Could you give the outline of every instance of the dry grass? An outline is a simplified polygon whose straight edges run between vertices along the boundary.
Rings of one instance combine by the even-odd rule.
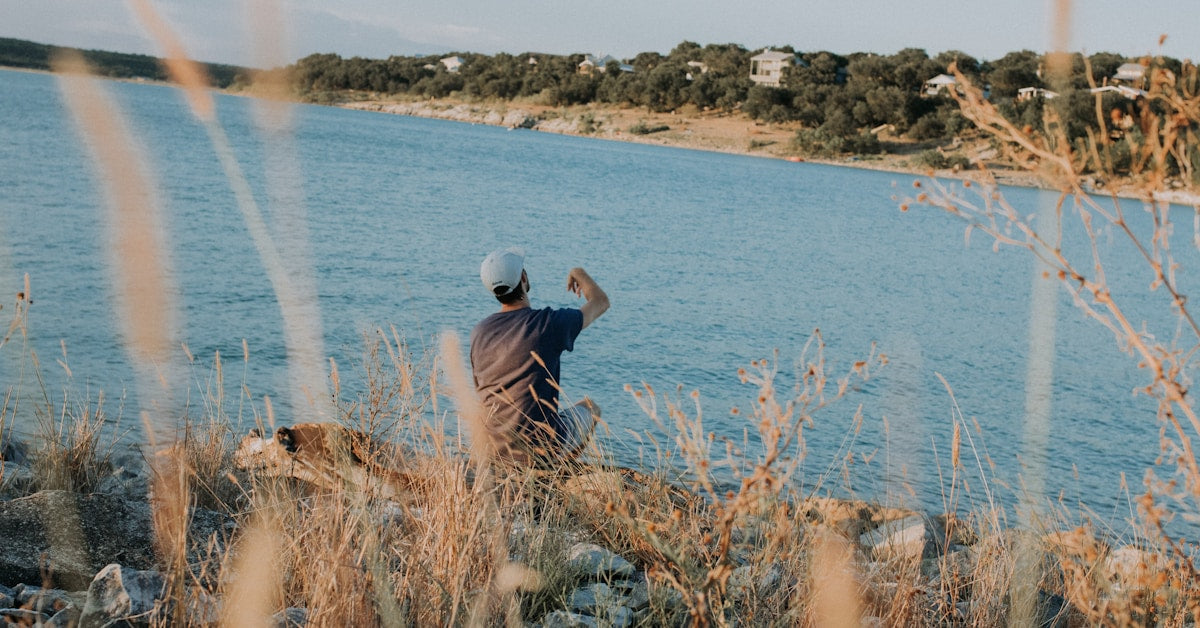
[[[901,203],[932,205],[966,221],[968,233],[981,231],[996,244],[1027,250],[1042,265],[1044,279],[1056,282],[1071,295],[1078,310],[1108,328],[1118,346],[1133,356],[1146,376],[1147,386],[1137,391],[1157,399],[1157,415],[1145,417],[1146,422],[1156,421],[1161,433],[1160,466],[1147,470],[1146,491],[1136,499],[1139,537],[1118,551],[1095,539],[1092,525],[1075,527],[1065,521],[1069,534],[1054,533],[1059,592],[1094,625],[1182,625],[1200,620],[1200,577],[1193,562],[1199,548],[1194,540],[1168,534],[1168,522],[1179,517],[1194,521],[1200,510],[1200,469],[1193,443],[1200,434],[1200,419],[1189,389],[1195,348],[1200,342],[1200,330],[1182,291],[1188,264],[1170,245],[1179,226],[1167,200],[1184,198],[1200,213],[1195,167],[1200,161],[1200,77],[1195,66],[1186,63],[1178,76],[1166,74],[1156,59],[1146,59],[1153,79],[1148,97],[1140,105],[1140,133],[1130,133],[1116,141],[1103,131],[1105,122],[1097,96],[1097,113],[1102,132],[1081,143],[1067,141],[1055,107],[1047,105],[1044,130],[1019,129],[1005,119],[969,84],[959,100],[964,114],[1014,158],[1059,192],[1058,202],[1033,218],[1029,208],[1016,208],[1006,200],[987,172],[980,172],[976,182],[956,191],[935,180],[916,184],[921,193]],[[1150,280],[1149,293],[1114,295],[1106,276],[1100,233],[1111,233],[1131,244],[1143,259]],[[1133,154],[1131,170],[1133,200],[1112,195],[1108,204],[1089,196],[1084,171],[1100,171],[1112,179],[1119,149]],[[1167,329],[1150,329],[1129,313],[1133,302],[1159,303],[1175,322]],[[1081,233],[1091,248],[1066,251],[1061,243],[1069,229]],[[1152,226],[1149,232],[1132,227],[1127,207],[1133,205],[1146,213]],[[1033,562],[1036,548],[1016,551],[1018,570]],[[1115,573],[1111,565],[1124,562],[1130,567]],[[1033,506],[1046,513],[1035,490]],[[1044,514],[1035,526],[1051,527]],[[1200,248],[1200,231],[1191,244]],[[1173,186],[1176,196],[1165,194]]]
[[[109,457],[115,442],[114,435],[103,433],[107,422],[102,394],[93,404],[85,400],[76,404],[63,400],[54,415],[39,413],[44,418],[39,423],[38,445],[33,453],[31,465],[37,487],[41,490],[63,490],[82,493],[93,492],[110,469]]]
[[[950,461],[941,474],[947,515],[932,527],[940,553],[871,552],[858,544],[858,533],[906,513],[824,498],[835,478],[806,479],[805,432],[887,359],[872,350],[837,379],[829,376],[819,333],[804,351],[793,387],[780,390],[775,360],[760,360],[739,373],[755,392],[744,414],[748,437],[743,443],[718,439],[706,431],[698,392],[663,394],[646,385],[630,392],[667,440],[645,435],[660,456],[652,469],[614,471],[601,445],[591,454],[597,465],[566,468],[558,474],[495,468],[482,428],[482,416],[454,341],[447,339],[438,358],[415,356],[395,330],[368,335],[360,376],[346,383],[333,364],[331,381],[337,421],[368,436],[365,466],[404,469],[421,480],[402,501],[376,500],[363,486],[345,481],[315,488],[283,478],[230,478],[231,425],[243,423],[248,394],[241,392],[232,416],[217,355],[211,379],[200,381],[199,404],[185,408],[182,437],[152,459],[154,521],[170,598],[154,621],[162,625],[264,625],[280,609],[303,607],[312,626],[517,625],[562,607],[580,576],[563,567],[567,548],[575,540],[595,540],[634,562],[648,577],[651,603],[639,621],[646,625],[996,625],[1029,621],[1039,605],[1039,590],[1063,596],[1079,623],[1117,625],[1182,625],[1200,620],[1200,580],[1191,561],[1195,546],[1165,534],[1166,505],[1194,515],[1200,496],[1200,468],[1191,445],[1200,425],[1188,392],[1187,368],[1200,333],[1180,292],[1169,242],[1170,214],[1153,201],[1173,168],[1186,170],[1199,121],[1194,66],[1172,84],[1156,83],[1155,102],[1166,108],[1135,152],[1156,226],[1153,238],[1139,240],[1121,214],[1092,203],[1082,193],[1081,165],[1113,163],[1104,139],[1079,150],[1054,136],[1033,137],[1007,123],[970,89],[962,102],[965,115],[1079,203],[1057,207],[1058,219],[1073,211],[1094,243],[1093,219],[1102,219],[1135,242],[1153,273],[1155,288],[1169,294],[1189,342],[1161,343],[1139,332],[1105,285],[1101,259],[1072,260],[987,185],[975,205],[931,181],[932,192],[911,200],[939,206],[1004,244],[1025,248],[1051,267],[1083,311],[1105,324],[1151,374],[1147,391],[1160,399],[1165,458],[1178,463],[1172,480],[1152,482],[1140,502],[1146,552],[1125,557],[1133,568],[1113,571],[1114,550],[1085,525],[1043,517],[1037,530],[1012,531],[986,481],[972,493],[964,471],[972,465],[987,478],[969,426],[954,409]],[[192,108],[208,130],[283,310],[290,359],[308,393],[324,400],[324,381],[314,381],[310,346],[320,319],[304,305],[308,283],[292,280],[215,117],[203,79],[148,2],[133,5],[169,53],[171,72],[186,87]],[[52,403],[44,390],[39,408],[44,427],[34,465],[38,486],[91,491],[107,463],[104,400]],[[116,260],[114,285],[128,287],[128,311],[116,312],[126,328],[127,348],[139,367],[169,359],[174,308],[164,277],[153,276],[154,295],[140,287],[133,267]],[[170,257],[156,237],[156,206],[133,206],[153,196],[152,179],[103,169],[111,194],[113,242],[144,257],[137,266],[165,270]],[[101,161],[137,161],[113,107],[87,83],[71,78],[63,88]],[[194,547],[208,540],[187,538],[189,517],[198,506],[235,512],[240,524],[236,542],[196,563]],[[27,287],[0,347],[24,327]],[[19,394],[2,406],[5,419],[18,413]],[[149,231],[125,231],[120,225],[143,218]],[[268,401],[255,422],[274,423]],[[439,407],[439,396],[453,400],[454,413]],[[212,595],[224,599],[219,611],[210,611]],[[861,427],[860,410],[846,412]]]

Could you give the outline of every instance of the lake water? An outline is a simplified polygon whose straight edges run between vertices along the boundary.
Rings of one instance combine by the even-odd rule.
[[[1047,466],[1047,491],[1073,505],[1080,499],[1104,518],[1119,519],[1131,509],[1119,498],[1122,472],[1136,493],[1159,448],[1153,400],[1131,392],[1147,382],[1102,326],[1083,317],[1059,289],[1051,420],[1045,453],[1026,449],[1024,423],[1033,261],[1021,250],[994,250],[981,234],[964,243],[963,224],[931,208],[901,212],[892,196],[912,193],[912,176],[538,133],[313,106],[294,107],[294,129],[282,167],[255,122],[251,100],[217,95],[218,115],[260,206],[299,198],[306,212],[325,349],[350,381],[365,331],[394,324],[417,352],[437,349],[436,334],[451,329],[465,339],[474,323],[496,308],[478,280],[478,263],[489,250],[514,243],[526,246],[535,305],[577,305],[564,288],[566,271],[575,264],[587,268],[612,297],[612,310],[581,336],[575,353],[564,356],[563,373],[568,396],[590,395],[603,406],[620,462],[637,463],[636,443],[626,433],[652,427],[624,386],[647,382],[660,391],[699,389],[707,430],[740,441],[749,423],[730,408],[748,410],[757,392],[738,380],[737,369],[777,351],[782,391],[793,383],[794,363],[816,327],[822,331],[830,374],[841,374],[875,343],[890,363],[839,403],[817,415],[807,437],[806,483],[831,469],[834,488],[848,451],[858,456],[850,470],[855,491],[865,498],[894,490],[901,468],[923,506],[941,509],[938,463],[947,472],[954,406],[981,427],[975,443],[996,465],[996,495],[1011,503],[1022,461]],[[26,273],[32,281],[29,331],[52,395],[60,397],[66,374],[55,362],[65,345],[75,391],[106,394],[136,408],[136,380],[121,346],[107,261],[103,197],[93,168],[52,75],[0,71],[0,294],[5,295],[4,322]],[[205,128],[191,116],[177,89],[108,81],[102,85],[120,104],[156,172],[170,241],[183,340],[202,364],[220,350],[234,387],[242,380],[242,339],[251,349],[245,377],[257,405],[270,394],[283,423],[290,422],[282,321],[273,291]],[[1117,235],[1103,231],[1099,240],[1116,294],[1143,295],[1149,279],[1133,250]],[[1162,338],[1176,330],[1158,298],[1136,297],[1134,314]],[[15,342],[0,349],[0,382],[20,382],[21,347]],[[1040,200],[1035,190],[1006,189],[1011,202],[1032,214]],[[122,427],[140,433],[136,413],[126,406]],[[1189,233],[1181,233],[1175,250],[1190,263]],[[855,436],[852,414],[861,403],[864,422]],[[1071,231],[1064,246],[1079,251],[1080,239]],[[1139,206],[1130,220],[1147,221]]]

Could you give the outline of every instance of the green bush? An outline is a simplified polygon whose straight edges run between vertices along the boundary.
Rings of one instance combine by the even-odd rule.
[[[945,124],[935,115],[931,114],[920,117],[912,126],[909,131],[909,136],[916,140],[939,139],[945,136],[946,130]]]
[[[850,153],[861,155],[873,155],[883,152],[881,144],[877,136],[867,131],[862,131],[855,135],[844,137],[844,150]]]
[[[949,162],[946,156],[936,149],[931,149],[921,152],[916,158],[916,164],[924,167],[936,169],[944,169],[949,167]]]
[[[817,129],[802,129],[798,131],[793,141],[794,146],[798,152],[808,155],[825,157],[837,155],[844,152],[846,142],[844,138],[819,128]]]
[[[964,155],[960,153],[953,153],[946,158],[948,168],[955,170],[962,170],[970,168],[972,165],[970,160]]]

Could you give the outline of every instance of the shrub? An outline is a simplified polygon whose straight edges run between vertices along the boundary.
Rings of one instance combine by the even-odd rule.
[[[945,155],[940,151],[936,149],[930,149],[922,152],[916,157],[916,164],[925,167],[935,169],[944,169],[949,167],[949,161]]]
[[[871,155],[883,152],[882,145],[879,141],[877,136],[867,131],[862,131],[855,135],[849,136],[845,138],[844,148],[847,152],[860,155]]]
[[[798,151],[804,154],[816,156],[831,156],[843,153],[845,146],[845,139],[821,129],[800,129],[794,138],[793,144]]]
[[[937,139],[944,137],[946,132],[946,125],[935,115],[925,115],[918,119],[912,126],[909,131],[909,136],[916,140]]]
[[[647,125],[644,121],[640,121],[629,128],[629,132],[636,135],[645,135],[665,131],[671,128],[667,125]]]

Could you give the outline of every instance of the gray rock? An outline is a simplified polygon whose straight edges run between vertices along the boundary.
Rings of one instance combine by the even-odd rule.
[[[7,461],[2,461],[0,465],[0,491],[10,495],[24,495],[34,486],[34,477],[32,471],[26,466],[20,463]]]
[[[156,571],[128,569],[114,563],[103,568],[95,577],[88,589],[87,598],[80,619],[80,628],[90,628],[103,626],[115,621],[123,621],[133,625],[149,626],[157,602],[165,592],[165,578]]]
[[[42,624],[45,628],[73,628],[79,625],[82,611],[80,607],[73,605],[65,608],[56,613],[48,620]]]
[[[49,589],[25,584],[21,584],[14,588],[14,602],[16,606],[31,609],[47,615],[51,616],[71,606],[78,606],[82,600],[77,600],[74,595],[66,591],[58,589]]]
[[[557,610],[546,615],[539,624],[543,628],[596,628],[600,625],[595,617],[580,614],[561,610]]]
[[[271,619],[272,625],[278,628],[304,628],[307,624],[307,612],[306,608],[290,607],[274,614]]]
[[[734,569],[729,578],[727,588],[731,596],[735,599],[744,599],[754,596],[769,596],[778,590],[783,579],[783,570],[776,562],[765,566],[744,566]]]
[[[883,559],[900,558],[919,559],[933,551],[934,547],[926,518],[920,515],[914,515],[901,519],[885,522],[878,527],[861,534],[859,539],[860,545],[872,551],[876,558]]]
[[[610,587],[625,598],[625,605],[637,612],[648,608],[650,600],[649,587],[645,580],[618,580],[610,583]]]
[[[1039,628],[1067,628],[1070,624],[1068,620],[1071,613],[1071,608],[1069,603],[1066,599],[1059,595],[1039,590],[1037,595],[1036,624]]]
[[[25,442],[5,438],[0,446],[0,460],[7,462],[12,462],[21,465],[27,465],[29,461],[28,458],[28,448]]]
[[[593,583],[587,586],[576,589],[568,598],[568,608],[572,611],[596,618],[601,625],[621,628],[632,625],[634,618],[634,611],[627,606],[628,599],[606,583]]]
[[[636,568],[625,559],[606,549],[590,543],[580,543],[571,547],[567,553],[568,567],[578,571],[594,579],[615,578],[628,578],[636,574]]]
[[[96,573],[108,563],[119,563],[131,569],[149,569],[155,565],[154,535],[149,505],[142,501],[129,500],[119,496],[102,494],[80,495],[62,491],[43,491],[29,496],[0,503],[0,538],[5,540],[0,547],[0,583],[44,582],[40,566],[46,565],[52,585],[70,590],[85,590]],[[191,550],[198,555],[204,552],[210,536],[215,533],[222,542],[230,535],[226,524],[232,520],[226,515],[198,509],[191,513],[189,536],[194,545]]]
[[[975,551],[970,548],[962,546],[952,546],[944,555],[923,559],[921,567],[922,575],[934,584],[940,585],[944,583],[948,586],[957,586],[969,580],[976,563]]]
[[[578,588],[568,596],[567,605],[570,610],[595,616],[598,608],[614,603],[619,603],[624,600],[605,583],[594,583]]]
[[[625,606],[614,606],[606,609],[596,617],[602,625],[614,628],[628,628],[634,624],[636,617],[634,611]]]
[[[9,608],[7,609],[0,609],[0,618],[7,622],[8,625],[25,626],[31,626],[43,623],[48,617],[34,610],[15,608]]]
[[[110,473],[100,480],[96,492],[115,494],[134,499],[144,499],[149,492],[151,479],[148,465],[142,451],[136,447],[115,449],[109,457]]]

